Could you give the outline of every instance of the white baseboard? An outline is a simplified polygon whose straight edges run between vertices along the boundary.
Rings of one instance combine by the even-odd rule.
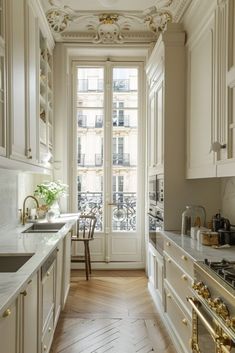
[[[107,263],[103,262],[95,262],[97,263],[92,263],[92,269],[95,270],[97,269],[102,270],[120,270],[139,269],[145,269],[145,263],[143,262],[111,262]],[[85,267],[84,263],[71,263],[71,269],[84,269]]]

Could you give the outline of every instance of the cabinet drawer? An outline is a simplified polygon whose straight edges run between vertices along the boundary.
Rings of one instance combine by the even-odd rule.
[[[172,326],[173,331],[176,338],[183,348],[184,353],[185,352],[189,352],[191,333],[191,324],[189,320],[185,315],[181,309],[176,302],[172,293],[167,289],[166,292],[166,310],[168,318]]]
[[[192,296],[191,287],[193,281],[191,277],[185,272],[179,268],[173,259],[168,255],[166,256],[166,260],[165,271],[166,279],[175,291],[180,299],[181,299],[186,308],[187,312],[188,310],[189,315],[191,315],[191,307],[190,305],[186,299],[187,296]]]
[[[178,265],[191,277],[193,278],[193,261],[187,253],[186,253],[175,245],[172,241],[168,240],[165,240],[164,243],[164,249],[168,256],[169,255],[173,258]]]
[[[51,314],[47,325],[46,325],[42,339],[42,343],[41,350],[42,353],[46,353],[49,352],[50,347],[52,342],[53,336],[53,312],[51,312]]]

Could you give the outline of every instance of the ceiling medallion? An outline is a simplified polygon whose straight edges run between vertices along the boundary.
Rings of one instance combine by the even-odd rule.
[[[167,23],[172,21],[172,17],[171,13],[168,9],[173,2],[173,0],[158,0],[158,6],[153,6],[142,12],[128,12],[126,13],[117,11],[116,13],[106,12],[108,13],[99,13],[92,14],[89,12],[79,12],[69,7],[62,4],[60,0],[48,0],[52,7],[47,11],[46,16],[49,24],[51,28],[56,35],[65,33],[68,29],[71,23],[77,23],[81,24],[84,23],[88,31],[92,31],[94,34],[93,39],[93,43],[102,43],[106,44],[119,43],[125,43],[125,32],[130,30],[132,26],[138,25],[142,25],[145,30],[147,29],[155,35],[159,32],[163,32],[166,28]]]

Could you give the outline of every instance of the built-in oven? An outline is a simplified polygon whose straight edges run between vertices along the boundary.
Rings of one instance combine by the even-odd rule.
[[[213,271],[206,260],[206,263],[199,263],[195,264],[195,281],[193,285],[193,297],[187,299],[192,307],[192,330],[191,347],[193,353],[235,353],[235,301],[234,288],[229,285],[215,273]]]
[[[149,202],[149,207],[155,207],[157,204],[157,175],[151,175],[153,176],[149,176],[148,184]]]

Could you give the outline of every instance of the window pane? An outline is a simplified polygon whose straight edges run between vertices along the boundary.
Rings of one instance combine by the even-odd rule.
[[[77,85],[77,127],[78,131],[77,146],[77,153],[78,159],[77,163],[78,169],[78,178],[77,182],[78,190],[78,210],[84,213],[95,213],[97,219],[96,230],[103,230],[103,142],[103,102],[104,98],[103,85],[103,68],[78,68]]]
[[[138,100],[138,70],[135,68],[113,68],[113,93],[112,97],[113,101],[112,105],[113,109],[112,113],[113,139],[112,153],[113,159],[112,167],[113,193],[113,201],[114,205],[112,211],[112,227],[113,231],[136,231],[136,207],[137,185],[137,144]]]

